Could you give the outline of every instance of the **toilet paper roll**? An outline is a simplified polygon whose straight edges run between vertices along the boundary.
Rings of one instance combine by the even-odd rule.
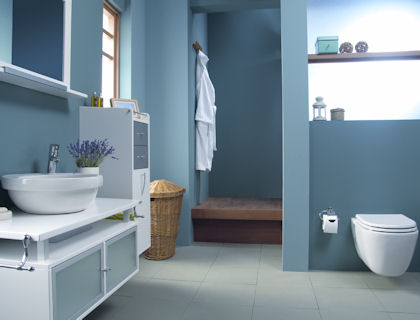
[[[335,215],[328,215],[324,214],[323,216],[323,220],[322,227],[324,233],[331,233],[336,234],[338,231],[338,217]]]

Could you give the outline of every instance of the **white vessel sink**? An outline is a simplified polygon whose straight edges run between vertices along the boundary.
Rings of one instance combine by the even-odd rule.
[[[41,214],[58,214],[79,212],[85,210],[96,197],[98,189],[103,183],[103,177],[100,175],[93,175],[74,173],[58,173],[54,174],[18,174],[6,175],[2,177],[2,187],[8,191],[10,197],[18,208],[28,213]]]

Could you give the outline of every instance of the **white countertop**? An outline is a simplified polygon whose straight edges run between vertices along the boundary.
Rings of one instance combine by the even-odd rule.
[[[15,209],[13,212],[13,216],[11,220],[0,221],[0,238],[5,239],[18,240],[22,240],[25,235],[29,235],[33,241],[43,241],[55,236],[90,224],[134,207],[140,202],[138,200],[128,199],[96,198],[95,202],[91,204],[89,208],[81,212],[68,214],[50,215],[40,215],[24,213]]]

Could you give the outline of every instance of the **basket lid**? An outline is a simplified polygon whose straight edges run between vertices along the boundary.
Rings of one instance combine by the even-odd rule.
[[[165,198],[177,196],[182,195],[186,190],[178,185],[169,181],[162,179],[158,180],[155,180],[150,183],[150,196],[153,198]]]

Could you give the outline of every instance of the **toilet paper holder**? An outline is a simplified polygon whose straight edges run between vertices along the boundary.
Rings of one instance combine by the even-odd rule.
[[[323,220],[323,216],[325,215],[332,216],[337,216],[337,221],[338,219],[338,217],[335,212],[333,208],[331,207],[327,208],[329,209],[324,210],[319,213],[319,217],[322,221]]]

